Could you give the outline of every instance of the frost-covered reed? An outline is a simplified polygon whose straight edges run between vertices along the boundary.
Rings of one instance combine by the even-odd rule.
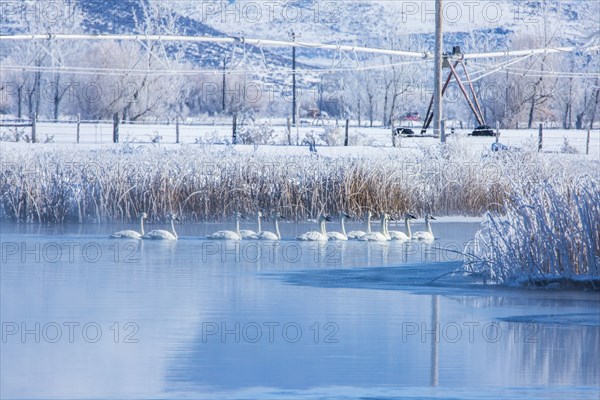
[[[575,286],[582,285],[594,287],[600,280],[600,186],[597,180],[588,176],[584,176],[577,180],[564,182],[555,180],[543,182],[532,190],[515,195],[507,202],[505,214],[489,213],[484,228],[478,234],[467,250],[467,267],[470,271],[481,275],[494,282],[512,285],[539,286]]]
[[[259,209],[266,211],[279,210],[287,219],[298,220],[318,216],[321,212],[337,213],[342,210],[360,218],[367,209],[397,214],[408,211],[415,213],[481,215],[488,211],[500,210],[512,194],[528,191],[543,179],[554,176],[567,180],[582,168],[594,168],[587,164],[570,168],[568,164],[579,163],[572,156],[550,155],[541,156],[534,152],[498,154],[470,150],[459,143],[450,145],[426,147],[419,149],[386,149],[357,156],[339,155],[327,157],[311,155],[306,149],[281,147],[259,148],[220,146],[181,146],[168,148],[157,145],[61,149],[53,147],[24,148],[14,145],[3,148],[0,176],[0,216],[16,221],[39,222],[77,221],[81,222],[132,221],[144,210],[153,218],[163,218],[173,211],[188,221],[229,220],[237,211],[251,216]],[[553,157],[564,157],[558,163]]]

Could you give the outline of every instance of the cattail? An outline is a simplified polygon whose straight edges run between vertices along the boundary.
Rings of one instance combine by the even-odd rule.
[[[458,142],[444,147],[433,146],[385,153],[372,155],[325,157],[306,154],[283,157],[274,152],[257,156],[244,148],[188,146],[170,149],[148,146],[136,148],[125,146],[119,149],[38,149],[34,152],[18,151],[4,151],[0,171],[0,215],[7,219],[31,222],[116,222],[133,221],[142,210],[161,219],[174,211],[186,221],[228,220],[237,212],[252,214],[258,209],[281,212],[284,217],[294,220],[314,218],[323,212],[335,214],[342,210],[359,217],[368,209],[396,214],[408,212],[442,215],[482,215],[488,212],[503,212],[513,196],[534,193],[544,181],[552,177],[563,182],[572,181],[579,171],[598,167],[589,161],[563,157],[557,162],[552,155],[529,152],[481,155]]]

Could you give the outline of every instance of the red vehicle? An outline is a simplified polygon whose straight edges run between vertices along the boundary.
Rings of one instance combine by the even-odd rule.
[[[404,114],[401,118],[401,120],[418,122],[422,120],[421,119],[419,112],[415,111],[414,111]]]

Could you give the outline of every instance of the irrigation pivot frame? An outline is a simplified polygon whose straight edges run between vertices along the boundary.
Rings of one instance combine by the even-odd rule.
[[[466,65],[464,59],[460,46],[454,46],[453,50],[451,54],[447,53],[443,54],[443,68],[450,70],[441,91],[441,97],[443,97],[453,77],[465,98],[479,125],[476,131],[481,129],[486,126],[485,118]],[[425,118],[425,122],[421,131],[421,136],[426,133],[434,117],[433,107],[435,99],[435,94],[431,99]],[[457,66],[461,66],[465,74],[465,78],[470,90],[470,96],[466,89],[456,70]]]

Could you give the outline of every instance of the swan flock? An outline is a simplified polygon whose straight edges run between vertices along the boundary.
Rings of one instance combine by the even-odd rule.
[[[322,213],[317,220],[318,230],[306,232],[295,239],[299,241],[312,242],[343,241],[354,240],[366,242],[375,242],[396,241],[403,242],[412,240],[429,241],[435,240],[430,221],[437,219],[429,214],[425,214],[425,230],[412,233],[410,222],[418,218],[408,212],[403,215],[405,230],[399,231],[389,230],[389,222],[397,220],[385,212],[380,212],[380,227],[378,231],[373,231],[371,225],[372,211],[365,212],[366,227],[365,231],[353,231],[346,233],[345,222],[352,218],[345,212],[340,212],[340,231],[327,232],[326,222],[332,222],[331,217]],[[240,226],[243,216],[239,213],[235,213],[235,229],[219,231],[207,236],[207,239],[232,241],[249,240],[280,241],[282,238],[279,227],[279,222],[285,218],[278,212],[273,212],[270,216],[273,222],[273,231],[263,231],[261,221],[264,216],[259,210],[256,215],[257,230],[240,230]],[[108,237],[115,239],[167,240],[171,241],[179,239],[175,229],[175,222],[180,222],[176,214],[171,214],[167,217],[170,221],[170,230],[155,230],[145,233],[144,228],[144,220],[148,219],[148,213],[142,212],[139,216],[140,231],[124,230],[113,233]]]

